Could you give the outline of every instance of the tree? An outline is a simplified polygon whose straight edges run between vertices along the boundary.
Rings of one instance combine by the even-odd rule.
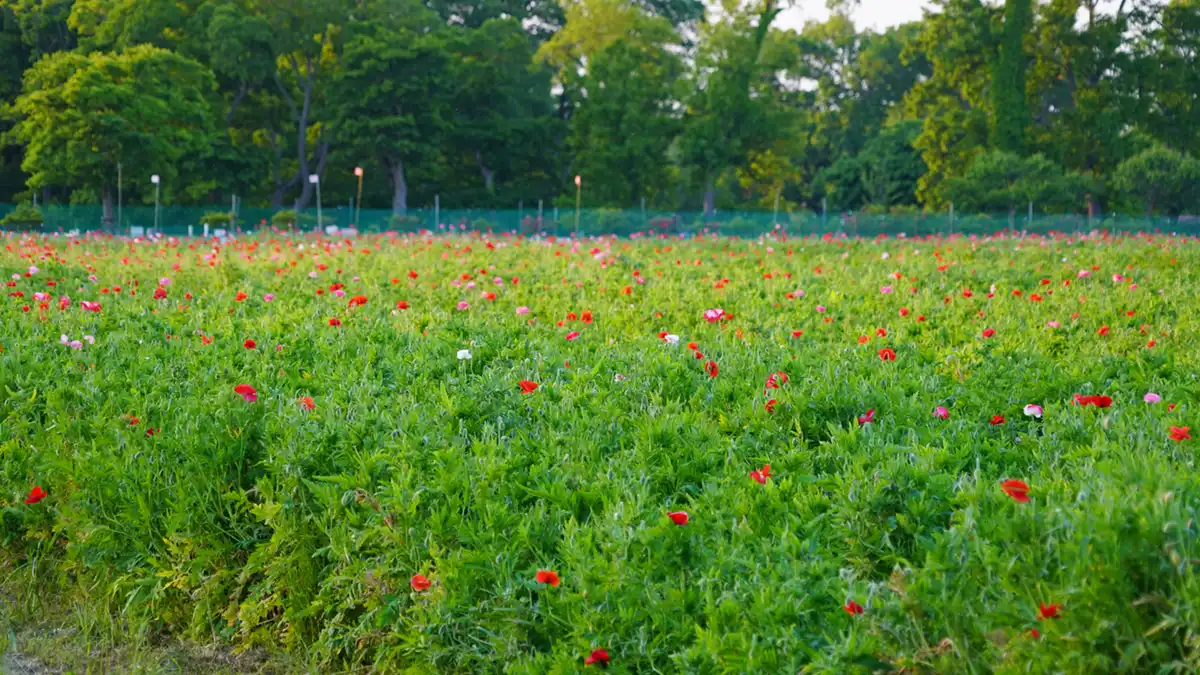
[[[151,173],[161,174],[168,185],[178,173],[177,164],[189,154],[203,152],[213,133],[210,97],[217,87],[211,72],[197,62],[159,48],[143,45],[116,54],[59,52],[40,59],[26,74],[22,92],[14,107],[22,117],[14,131],[19,141],[25,144],[26,152],[22,167],[30,175],[29,186],[65,185],[92,190],[101,195],[105,223],[112,223],[117,163],[123,164],[126,175],[148,183]]]
[[[393,188],[392,209],[394,215],[403,215],[407,210],[408,189],[407,166],[435,157],[446,140],[451,121],[456,88],[452,70],[452,55],[447,48],[445,37],[439,32],[421,34],[409,31],[379,29],[361,32],[346,45],[340,71],[335,77],[331,88],[333,131],[338,141],[361,157],[374,156],[387,172]]]
[[[1200,160],[1161,145],[1155,145],[1121,163],[1115,172],[1114,181],[1117,188],[1143,203],[1146,215],[1151,216],[1161,211],[1174,219],[1187,211],[1200,212]]]
[[[586,177],[588,200],[593,203],[630,206],[665,189],[668,176],[667,151],[679,130],[678,120],[671,110],[676,100],[675,84],[682,71],[682,61],[662,45],[641,47],[618,40],[597,55],[582,82],[586,97],[580,104],[572,121],[569,145],[575,157],[577,171]]]
[[[751,95],[754,89],[768,73],[762,66],[761,58],[770,26],[780,11],[775,0],[766,0],[758,7],[745,10],[730,0],[725,3],[725,19],[705,26],[692,80],[694,88],[687,101],[684,117],[684,130],[680,150],[683,165],[692,171],[694,180],[703,190],[703,208],[706,215],[714,212],[716,181],[723,172],[744,160],[754,147],[764,147],[774,131],[768,124],[770,99]]]
[[[1028,112],[1025,71],[1028,65],[1024,45],[1031,21],[1032,13],[1031,0],[1005,0],[1004,22],[997,53],[992,62],[991,98],[993,119],[992,136],[992,147],[1003,151],[1020,154],[1024,151],[1026,128],[1028,124]]]
[[[824,184],[832,205],[839,209],[856,209],[870,205],[885,208],[901,205],[915,205],[917,184],[926,171],[925,164],[913,144],[921,131],[921,121],[907,120],[890,125],[869,141],[860,154],[844,156],[822,173],[820,179]]]
[[[1042,208],[1070,208],[1084,192],[1085,184],[1076,174],[1065,174],[1059,166],[1040,155],[1022,157],[1013,153],[996,150],[980,155],[965,174],[948,182],[947,191],[949,198],[964,211],[1008,211],[1010,226],[1014,223],[1016,209],[1032,202]]]
[[[455,54],[453,81],[457,84],[454,108],[454,133],[448,138],[454,150],[476,168],[488,197],[495,198],[497,173],[512,175],[519,164],[516,160],[521,148],[545,144],[547,139],[539,136],[552,112],[550,70],[531,65],[537,47],[514,19],[494,19],[486,22],[477,30],[458,31],[451,47]]]
[[[1136,119],[1139,126],[1163,143],[1200,157],[1200,0],[1173,0],[1156,12],[1151,9],[1140,9],[1134,17],[1140,39],[1136,43],[1138,77],[1127,77],[1128,86],[1135,87],[1139,105]]]

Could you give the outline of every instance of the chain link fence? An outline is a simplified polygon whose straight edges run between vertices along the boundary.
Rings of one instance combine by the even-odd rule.
[[[97,231],[136,236],[154,232],[170,236],[198,236],[253,231],[270,228],[333,233],[345,230],[376,232],[461,231],[566,236],[577,232],[583,236],[717,233],[725,236],[752,237],[778,231],[793,237],[842,233],[851,237],[950,235],[983,235],[1009,230],[1037,233],[1106,231],[1112,233],[1157,232],[1200,236],[1200,217],[1138,217],[1122,215],[1089,216],[1082,214],[978,214],[924,213],[900,214],[743,211],[719,211],[714,213],[600,209],[510,209],[409,209],[401,216],[386,210],[354,210],[345,206],[324,209],[280,210],[265,208],[239,208],[236,213],[211,207],[161,206],[156,215],[154,206],[124,206],[107,226],[101,205],[54,205],[38,206],[37,215],[42,222],[10,222],[0,227],[7,230],[24,229],[45,232],[86,232]],[[18,210],[14,205],[0,204],[0,220]],[[29,214],[28,205],[15,215]]]

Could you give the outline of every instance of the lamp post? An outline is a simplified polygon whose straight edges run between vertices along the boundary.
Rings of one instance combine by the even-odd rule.
[[[160,177],[157,173],[151,176],[151,181],[155,188],[154,228],[155,232],[159,226],[159,220],[160,188],[161,186]]]
[[[358,178],[357,196],[355,204],[355,220],[354,222],[356,229],[361,229],[360,221],[361,203],[361,198],[363,182],[364,171],[362,167],[355,167],[354,174]]]
[[[309,177],[309,182],[315,186],[317,201],[317,227],[319,232],[323,232],[323,226],[321,202],[320,184],[319,175],[317,174],[311,174]]]
[[[579,240],[580,232],[580,214],[581,192],[581,185],[582,181],[580,175],[576,175],[575,179],[575,183],[577,187],[576,213],[575,232],[575,238]]]

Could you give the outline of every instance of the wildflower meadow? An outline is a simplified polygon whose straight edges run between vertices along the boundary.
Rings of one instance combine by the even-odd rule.
[[[379,234],[343,237],[266,232],[227,240],[9,234],[0,255],[0,596],[16,622],[53,621],[98,644],[169,639],[267,653],[281,671],[335,673],[1183,673],[1200,671],[1200,470],[1200,380],[1200,247],[1194,239],[1165,235],[1066,234],[854,239],[834,235],[743,240],[708,235],[557,239],[498,234]]]

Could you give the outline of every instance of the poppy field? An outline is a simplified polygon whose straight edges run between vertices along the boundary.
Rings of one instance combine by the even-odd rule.
[[[8,236],[0,257],[6,285],[0,315],[0,590],[26,617],[44,617],[47,597],[61,604],[61,624],[89,630],[82,617],[104,616],[127,639],[171,638],[266,651],[295,671],[443,673],[1159,673],[1200,671],[1200,473],[1196,466],[1200,425],[1200,246],[1183,237],[1079,235],[851,239],[601,238],[577,241],[494,235],[385,234],[346,238],[265,233],[226,241]]]

